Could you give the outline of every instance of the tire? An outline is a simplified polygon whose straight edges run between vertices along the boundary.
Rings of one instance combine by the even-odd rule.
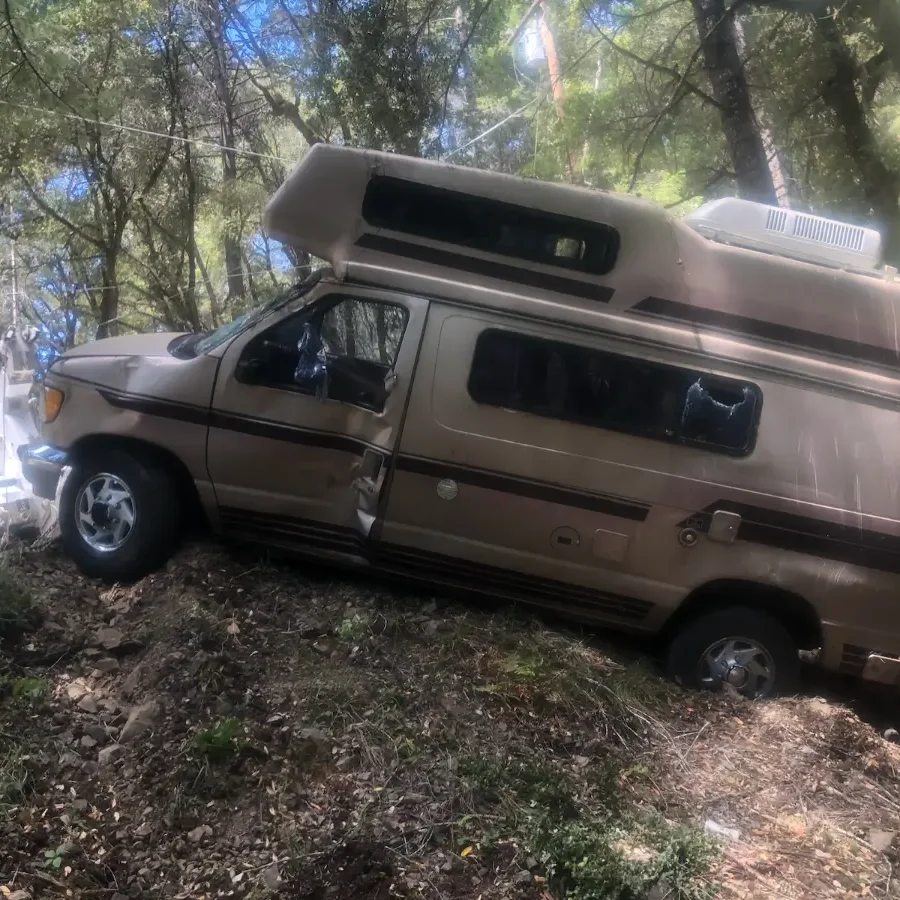
[[[798,647],[782,624],[767,614],[750,608],[735,607],[704,615],[685,624],[674,637],[669,646],[666,663],[668,674],[682,685],[694,689],[721,690],[726,682],[720,677],[728,662],[747,662],[749,669],[738,666],[731,669],[731,686],[740,693],[755,700],[795,692],[800,670]],[[714,670],[706,655],[712,649],[710,656],[720,659],[724,665]],[[761,664],[771,675],[764,679],[759,674]],[[735,640],[730,652],[726,643]],[[751,643],[762,653],[753,653]]]
[[[59,518],[60,532],[64,547],[84,574],[111,582],[132,582],[161,566],[175,550],[181,533],[181,506],[174,478],[168,470],[148,456],[114,449],[95,453],[75,463],[65,482],[60,497]],[[89,497],[95,495],[100,502],[105,494],[96,488],[104,483],[122,489],[115,496],[126,494],[131,498],[123,503],[132,515],[133,524],[109,546],[101,548],[95,524],[78,525]],[[121,515],[98,501],[91,509],[97,511],[87,517],[101,523],[100,527],[114,529],[117,521],[110,517]],[[94,543],[85,535],[93,530]],[[81,497],[86,487],[92,494]]]

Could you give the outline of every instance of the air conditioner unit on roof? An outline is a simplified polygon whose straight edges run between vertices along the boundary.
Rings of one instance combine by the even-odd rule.
[[[706,203],[685,218],[685,223],[706,237],[724,243],[829,266],[867,272],[879,269],[882,264],[882,239],[877,231],[795,211],[734,198],[725,198]]]

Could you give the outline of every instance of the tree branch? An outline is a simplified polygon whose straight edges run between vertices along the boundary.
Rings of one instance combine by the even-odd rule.
[[[603,30],[593,17],[591,10],[582,1],[582,7],[598,34],[609,46],[624,57],[649,69],[666,75],[680,82],[682,87],[688,92],[697,96],[705,102],[712,105],[718,109],[722,108],[721,104],[712,96],[691,82],[686,80],[686,76],[674,69],[643,58],[617,43],[609,36]]]
[[[60,214],[39,195],[18,166],[14,166],[13,169],[17,177],[31,198],[44,213],[58,223],[91,244],[101,249],[106,250],[106,244],[102,239],[92,235],[82,228]]]
[[[473,20],[472,24],[467,33],[465,39],[461,44],[453,64],[443,96],[442,113],[438,140],[445,124],[450,90],[453,84],[457,70],[463,57],[467,50],[482,18],[492,4],[494,0],[486,0]],[[534,6],[541,1],[535,0]]]

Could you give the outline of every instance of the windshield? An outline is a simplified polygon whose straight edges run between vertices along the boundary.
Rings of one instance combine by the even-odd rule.
[[[304,296],[320,279],[320,272],[315,272],[302,282],[295,285],[289,290],[266,303],[253,308],[217,328],[202,334],[191,342],[190,349],[191,355],[198,356],[209,352],[258,322],[266,315]]]

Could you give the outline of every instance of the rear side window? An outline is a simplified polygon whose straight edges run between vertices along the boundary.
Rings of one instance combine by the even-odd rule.
[[[478,336],[468,387],[475,402],[673,443],[700,447],[735,456],[749,455],[754,446],[762,402],[760,388],[749,382],[724,378],[690,369],[662,364],[507,331],[489,330]]]
[[[374,176],[368,184],[363,205],[363,216],[369,225],[531,262],[600,275],[607,274],[614,266],[619,248],[619,233],[608,225],[545,212],[522,206],[386,176]]]

